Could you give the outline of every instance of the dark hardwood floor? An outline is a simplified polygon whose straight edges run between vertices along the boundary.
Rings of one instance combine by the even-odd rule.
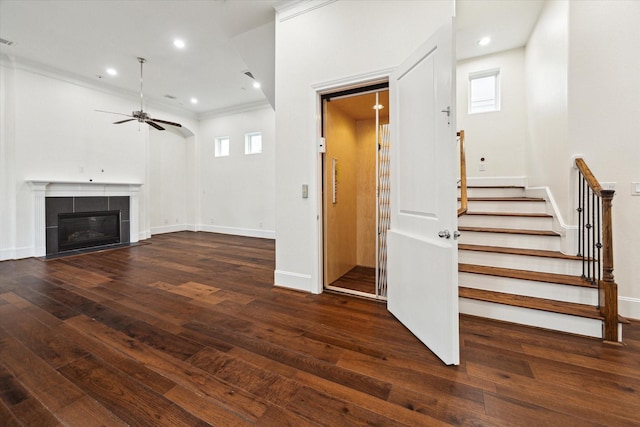
[[[365,293],[375,296],[376,291],[375,276],[375,268],[360,266],[356,266],[331,284],[332,287]]]
[[[270,426],[431,425],[618,426],[640,425],[640,327],[636,324],[624,325],[625,346],[609,346],[597,340],[461,316],[461,365],[453,367],[444,366],[386,311],[385,304],[337,294],[310,295],[273,287],[274,241],[201,233],[183,232],[153,236],[146,245],[47,261],[32,259],[0,262],[0,425],[5,426],[56,426],[128,425],[143,426],[257,425]]]

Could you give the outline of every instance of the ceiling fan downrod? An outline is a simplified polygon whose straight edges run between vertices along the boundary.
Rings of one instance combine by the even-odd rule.
[[[140,106],[141,104],[140,111],[140,112],[142,116],[143,108],[143,65],[146,61],[146,59],[141,57],[137,57],[137,59],[140,64]],[[141,116],[137,119],[141,122],[145,121],[144,120]]]

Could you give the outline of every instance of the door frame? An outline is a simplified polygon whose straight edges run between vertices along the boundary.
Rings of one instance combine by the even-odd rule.
[[[330,81],[311,86],[315,93],[316,129],[315,134],[315,138],[313,138],[315,158],[313,162],[314,168],[312,175],[315,180],[316,197],[314,201],[316,206],[315,213],[316,216],[315,245],[317,255],[314,267],[316,280],[315,287],[312,292],[316,294],[321,294],[324,290],[324,251],[323,247],[324,237],[322,187],[323,178],[322,157],[322,153],[319,148],[322,136],[322,111],[323,105],[321,96],[334,92],[345,90],[354,89],[379,83],[389,82],[390,76],[394,69],[386,69],[365,74],[357,75],[337,80]]]

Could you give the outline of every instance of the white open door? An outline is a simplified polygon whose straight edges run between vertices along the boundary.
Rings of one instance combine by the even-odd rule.
[[[388,308],[403,324],[446,364],[459,364],[458,286],[457,279],[457,243],[454,232],[457,228],[456,150],[453,22],[441,29],[408,58],[392,75],[390,80],[391,142],[391,225],[388,235]]]

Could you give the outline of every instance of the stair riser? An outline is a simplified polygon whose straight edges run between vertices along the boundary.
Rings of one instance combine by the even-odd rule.
[[[458,278],[460,286],[497,292],[513,294],[567,302],[591,305],[596,306],[598,303],[598,296],[597,289],[566,285],[525,280],[504,277],[484,275],[464,272],[460,272]]]
[[[582,273],[582,261],[542,257],[476,251],[459,250],[459,263],[524,270],[549,273],[572,275],[580,276]]]
[[[468,203],[468,210],[471,212],[490,212],[513,213],[546,213],[545,202],[537,201],[521,201],[517,202],[511,201],[478,201],[470,200]]]
[[[599,320],[529,309],[464,298],[459,298],[459,309],[461,313],[483,317],[563,332],[587,336],[602,339],[602,321]]]
[[[457,219],[460,226],[495,228],[523,229],[532,230],[552,230],[553,219],[549,217],[519,217],[501,216],[479,215],[463,215]]]
[[[470,231],[462,231],[458,243],[467,244],[494,246],[513,248],[559,251],[561,243],[560,237],[553,236],[522,235],[503,233],[475,232]]]
[[[467,193],[468,197],[525,197],[525,192],[523,188],[494,188],[486,187],[482,188],[477,187],[473,188],[467,188]],[[458,194],[460,194],[460,190],[458,190]]]

